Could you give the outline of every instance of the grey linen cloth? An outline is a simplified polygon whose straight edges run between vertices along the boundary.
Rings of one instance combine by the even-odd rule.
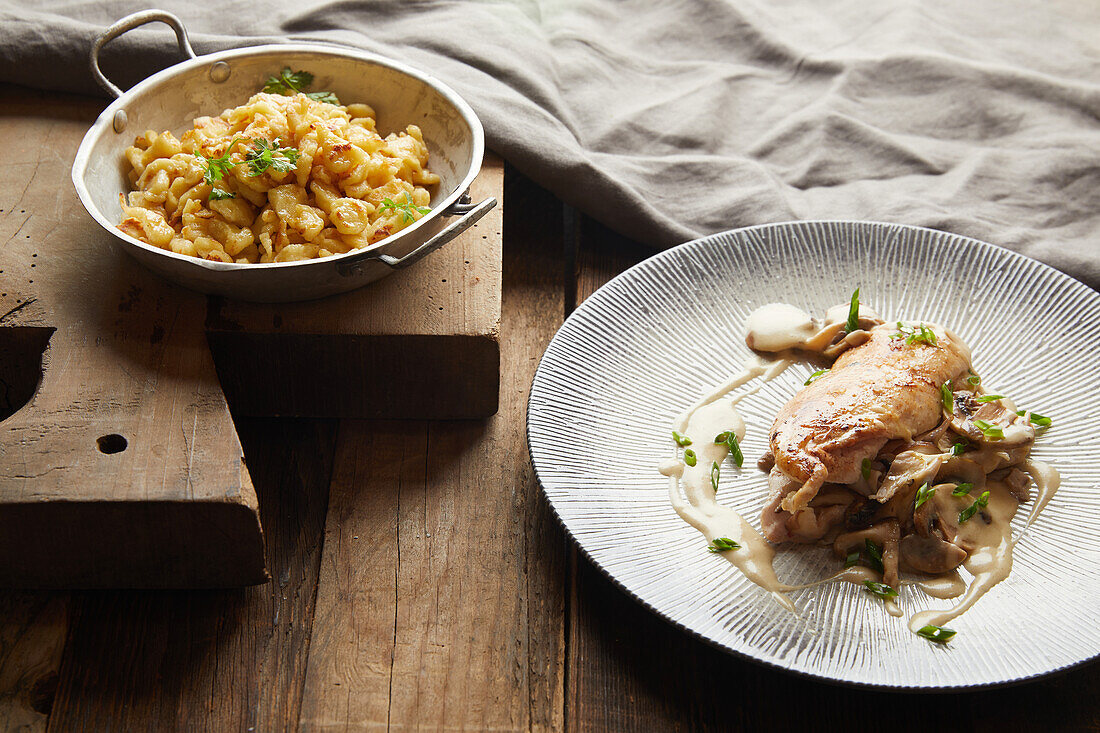
[[[294,0],[200,3],[161,0],[158,5],[183,17],[198,52],[290,39],[335,42],[382,54],[424,69],[449,84],[470,102],[486,125],[489,146],[562,199],[629,237],[662,247],[734,227],[785,220],[850,218],[922,225],[976,237],[1026,253],[1100,288],[1100,4],[1094,0],[882,0],[658,0],[342,1]],[[34,87],[99,94],[85,65],[92,40],[103,27],[146,4],[131,2],[0,2],[0,80]],[[162,25],[157,31],[134,31],[108,46],[106,71],[124,87],[179,59],[173,38]]]

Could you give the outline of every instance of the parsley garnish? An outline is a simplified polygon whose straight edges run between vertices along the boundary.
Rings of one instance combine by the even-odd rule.
[[[933,625],[927,625],[915,632],[920,636],[934,642],[941,643],[945,643],[955,636],[957,632],[953,630]]]
[[[979,509],[988,506],[990,492],[985,490],[973,504],[962,511],[957,518],[960,524],[969,520]]]
[[[734,431],[726,431],[715,437],[714,442],[717,445],[726,444],[731,454],[734,464],[739,468],[743,466],[744,458]]]
[[[886,584],[864,579],[863,583],[866,587],[866,590],[876,596],[885,600],[897,597],[899,593],[893,588]]]
[[[715,538],[708,548],[710,552],[715,553],[733,550],[739,550],[741,546],[736,542],[728,538],[722,537],[718,538]]]
[[[1001,427],[987,421],[979,419],[975,419],[973,422],[982,432],[987,437],[994,439],[1003,439],[1004,437],[1003,431]]]
[[[335,94],[331,91],[317,92],[304,92],[305,89],[312,85],[314,77],[311,73],[300,70],[293,73],[289,67],[285,67],[278,76],[271,76],[264,84],[263,91],[267,93],[287,95],[292,95],[296,93],[305,93],[307,97],[316,101],[337,105],[341,104]]]
[[[230,155],[238,142],[248,140],[248,138],[236,137],[229,143],[224,153],[220,156],[211,158],[199,153],[198,157],[202,158],[206,165],[206,169],[204,173],[204,179],[206,183],[212,186],[217,181],[221,180],[236,165],[228,159]]]
[[[830,371],[827,367],[826,369],[821,369],[814,372],[810,375],[808,379],[804,382],[804,386],[808,386],[825,374]]]
[[[413,213],[426,214],[432,210],[428,207],[415,206],[412,202],[407,192],[405,195],[405,203],[399,204],[388,198],[384,198],[382,202],[378,207],[380,211],[389,210],[396,212],[401,212],[404,222],[410,222],[418,218]]]
[[[852,333],[859,329],[858,322],[860,301],[859,300],[859,289],[857,286],[851,297],[850,305],[846,325],[846,333]]]
[[[952,415],[954,411],[954,399],[953,394],[948,384],[944,383],[941,387],[941,394],[943,406],[948,415]]]
[[[236,194],[221,188],[213,187],[209,195],[209,200],[221,200],[235,198]]]
[[[962,482],[957,484],[956,488],[952,492],[952,496],[960,497],[968,495],[973,487],[973,483],[967,482]]]
[[[923,324],[914,327],[904,325],[900,320],[897,324],[898,333],[892,334],[890,338],[895,340],[905,338],[905,345],[913,345],[917,343],[922,343],[933,346],[937,346],[937,338],[934,332]]]
[[[935,494],[935,491],[927,481],[917,491],[914,509],[920,508],[925,503]]]
[[[261,175],[269,169],[279,172],[287,172],[292,171],[299,157],[299,151],[294,148],[282,147],[277,137],[272,143],[262,138],[254,138],[252,142],[252,147],[246,155],[245,160],[248,164],[253,177]]]
[[[684,447],[691,445],[692,443],[691,439],[685,435],[673,429],[672,433],[673,439],[679,446]]]
[[[684,459],[686,464],[693,467],[697,465],[697,457],[695,451],[689,448],[684,451]]]

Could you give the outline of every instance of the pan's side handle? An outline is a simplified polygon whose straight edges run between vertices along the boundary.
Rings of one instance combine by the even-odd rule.
[[[176,35],[180,51],[191,59],[196,57],[188,38],[187,32],[181,20],[173,14],[162,10],[145,10],[124,17],[109,27],[97,37],[93,45],[90,58],[90,65],[92,73],[99,85],[116,98],[122,96],[122,90],[105,77],[99,66],[99,55],[101,50],[108,42],[133,29],[152,22],[163,22],[170,26]]]

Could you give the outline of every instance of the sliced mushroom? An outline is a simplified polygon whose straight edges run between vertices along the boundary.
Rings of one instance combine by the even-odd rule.
[[[854,551],[863,551],[868,539],[882,548],[883,574],[884,583],[898,589],[898,571],[900,526],[896,519],[891,518],[880,522],[869,528],[839,535],[834,542],[833,549],[837,557],[843,558]]]
[[[941,483],[934,486],[932,495],[913,511],[913,522],[916,533],[923,537],[937,537],[948,542],[954,542],[958,534],[959,526],[958,520],[959,503],[951,493],[958,485],[954,483]]]
[[[900,555],[903,566],[917,571],[935,575],[946,573],[958,567],[969,555],[956,545],[934,536],[924,536],[917,534],[911,534],[902,538],[900,545]]]
[[[773,494],[762,515],[762,528],[767,539],[774,542],[789,542],[810,543],[818,541],[837,528],[843,526],[843,519],[850,504],[858,498],[845,486],[834,484],[825,484],[807,507],[793,515],[781,509],[781,500],[789,491],[798,489],[798,483],[793,481],[784,482],[782,477],[773,479],[770,475],[769,481]],[[773,472],[772,476],[781,473]]]
[[[1014,466],[1001,469],[990,474],[988,479],[1002,482],[1014,498],[1021,503],[1030,502],[1030,490],[1031,478],[1027,473]]]
[[[770,472],[775,463],[774,455],[769,447],[763,454],[757,462],[758,469],[765,473]]]
[[[871,498],[883,503],[889,501],[896,493],[917,487],[935,478],[947,457],[930,443],[915,444],[909,449],[898,454],[891,464],[889,470],[880,485],[878,490]]]
[[[971,442],[996,446],[1000,449],[1011,449],[1025,446],[1029,448],[1034,443],[1035,431],[1029,421],[1023,419],[1000,400],[982,403],[977,401],[977,396],[969,391],[954,392],[954,410],[950,419],[952,430],[967,437]],[[1000,428],[1002,437],[989,436],[974,422],[979,420]]]

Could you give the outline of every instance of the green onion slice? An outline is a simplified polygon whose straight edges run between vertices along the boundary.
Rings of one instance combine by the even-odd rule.
[[[826,369],[821,369],[814,372],[810,375],[808,379],[804,382],[804,386],[808,386],[825,374],[830,371],[827,367]]]
[[[679,446],[683,447],[688,446],[692,444],[692,440],[685,435],[673,429],[672,434],[673,439]]]
[[[998,395],[995,394],[991,395],[984,395],[976,397],[976,401],[980,403],[986,403],[996,401],[1004,398],[1003,395]]]
[[[720,474],[720,469],[719,465],[716,461],[712,462],[711,477],[711,482],[712,488],[715,493],[718,491],[718,487]]]
[[[946,643],[956,635],[956,631],[946,628],[933,625],[927,625],[916,631],[917,635],[934,642],[941,643]]]
[[[858,323],[859,311],[859,295],[860,291],[858,286],[854,291],[851,297],[850,306],[846,326],[846,333],[852,333],[859,329]]]
[[[725,444],[728,448],[731,454],[734,464],[739,468],[743,466],[744,458],[734,431],[726,431],[715,437],[714,442],[717,445]]]
[[[1029,415],[1029,419],[1033,424],[1044,427],[1050,426],[1052,422],[1051,418],[1034,413],[1028,413],[1023,410],[1017,411],[1017,415],[1022,416]]]
[[[874,595],[885,600],[897,597],[899,592],[889,585],[869,580],[864,580],[863,583],[868,591]]]
[[[708,550],[713,553],[735,550],[739,550],[741,547],[738,543],[728,538],[721,537],[719,538],[715,538],[712,543],[708,546]]]
[[[935,491],[929,482],[925,482],[917,491],[914,509],[920,508],[925,503],[935,494]]]
[[[967,381],[970,385],[977,386],[981,384],[981,380],[979,376],[971,371],[971,375],[967,377]]]
[[[953,414],[954,410],[954,396],[948,384],[944,383],[941,387],[941,392],[942,402],[945,412],[949,415]]]
[[[861,475],[864,480],[869,480],[870,476],[871,468],[871,462],[868,458],[863,458],[861,465]]]
[[[968,507],[959,514],[958,520],[960,524],[969,520],[979,509],[987,506],[990,494],[990,491],[985,491]]]
[[[844,566],[845,568],[849,568],[854,566],[859,562],[860,554],[858,550],[847,555]]]
[[[687,465],[693,467],[697,465],[697,456],[694,450],[689,448],[684,451],[684,460]]]
[[[966,442],[957,442],[952,445],[950,452],[951,456],[959,456],[965,451],[968,446]]]
[[[868,562],[871,568],[881,573],[884,569],[882,558],[882,550],[869,538],[865,540],[865,549]]]
[[[956,488],[952,492],[952,496],[960,497],[968,495],[973,488],[973,483],[967,482],[962,482],[957,484]]]
[[[984,420],[976,419],[973,422],[982,432],[986,437],[999,440],[1004,438],[1004,434],[1002,428],[999,426]]]

